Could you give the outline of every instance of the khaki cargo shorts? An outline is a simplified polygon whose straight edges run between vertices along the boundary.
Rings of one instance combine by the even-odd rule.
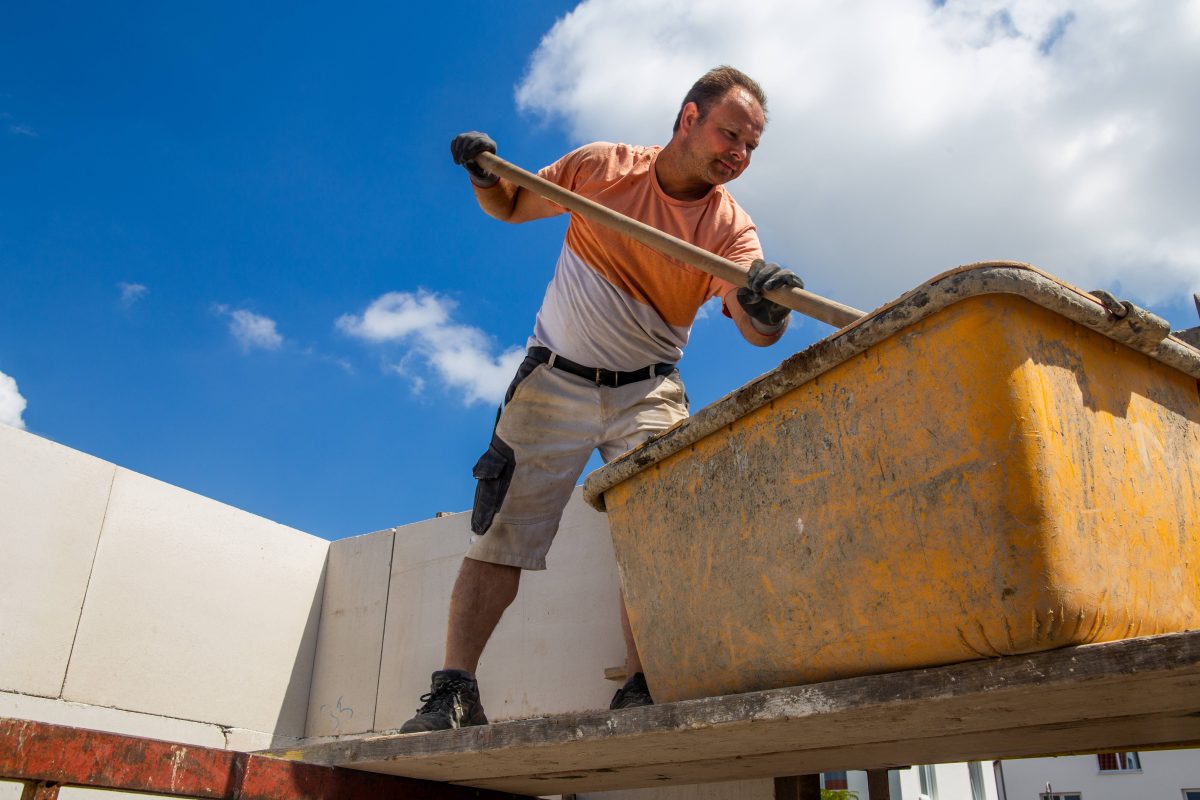
[[[488,449],[472,470],[478,482],[471,525],[476,537],[466,555],[472,559],[534,570],[545,569],[545,560],[567,502],[593,451],[598,449],[605,463],[644,442],[651,436],[688,417],[685,389],[677,371],[618,387],[601,387],[586,379],[526,358],[509,388]]]

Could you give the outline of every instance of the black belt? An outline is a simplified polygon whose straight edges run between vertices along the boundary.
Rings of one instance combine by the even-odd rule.
[[[530,347],[527,355],[538,363],[547,364],[552,367],[581,377],[593,382],[597,385],[613,388],[668,374],[675,371],[675,364],[664,363],[654,364],[637,370],[627,371],[616,371],[585,366],[555,354],[546,347]]]

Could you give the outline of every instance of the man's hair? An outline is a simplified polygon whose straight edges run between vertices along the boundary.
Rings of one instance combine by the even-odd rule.
[[[732,89],[741,88],[750,93],[760,105],[765,115],[767,111],[767,102],[765,93],[758,83],[738,69],[725,65],[710,70],[694,83],[683,100],[672,131],[678,131],[684,107],[689,103],[695,102],[700,112],[699,120],[703,121],[711,107],[722,99]]]

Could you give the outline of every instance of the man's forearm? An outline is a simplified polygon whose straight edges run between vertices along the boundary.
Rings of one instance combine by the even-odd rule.
[[[745,312],[736,298],[736,292],[734,291],[725,296],[725,302],[733,322],[743,337],[751,344],[762,347],[772,345],[780,339],[788,326],[789,317],[785,317],[776,327],[768,326],[756,320]]]
[[[517,222],[513,218],[517,205],[517,198],[521,188],[502,178],[494,186],[487,188],[474,185],[475,196],[480,206],[488,215],[505,222]]]
[[[485,188],[476,185],[474,189],[477,200],[481,208],[489,215],[501,221],[512,223],[520,223],[552,216],[564,213],[564,209],[532,192],[528,191],[505,179],[501,178],[493,187]]]

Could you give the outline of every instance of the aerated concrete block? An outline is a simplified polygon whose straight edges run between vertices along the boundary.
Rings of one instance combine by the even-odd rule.
[[[217,725],[170,718],[154,714],[140,713],[37,697],[0,693],[0,717],[30,720],[56,725],[60,725],[220,749],[228,747],[225,732]]]
[[[10,426],[0,425],[0,690],[56,698],[61,691],[116,466]]]
[[[64,699],[291,736],[303,735],[327,542],[139,474],[118,469],[64,693]]]
[[[330,545],[306,732],[307,736],[332,736],[371,731],[374,721],[394,535],[390,529],[381,532],[335,541]]]

